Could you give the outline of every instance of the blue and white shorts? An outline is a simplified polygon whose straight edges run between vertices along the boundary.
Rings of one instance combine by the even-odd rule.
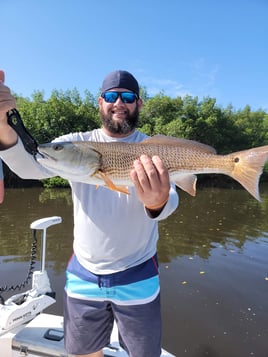
[[[131,356],[136,357],[161,356],[161,335],[160,290],[158,264],[156,255],[144,263],[121,272],[103,275],[97,275],[90,272],[81,266],[74,254],[67,267],[67,278],[65,292],[64,320],[65,324],[65,342],[67,352],[75,355],[92,353],[102,349],[109,344],[114,318],[117,322],[120,344]]]

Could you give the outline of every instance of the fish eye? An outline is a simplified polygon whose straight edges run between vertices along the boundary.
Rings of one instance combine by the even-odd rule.
[[[64,147],[60,144],[55,144],[54,146],[53,144],[53,149],[56,151],[61,151],[63,148]]]

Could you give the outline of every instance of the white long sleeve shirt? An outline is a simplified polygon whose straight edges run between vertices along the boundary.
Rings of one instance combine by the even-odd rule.
[[[144,262],[150,258],[156,253],[158,237],[158,221],[167,218],[178,207],[178,197],[175,187],[171,186],[169,199],[160,215],[155,218],[150,217],[143,205],[138,199],[134,187],[129,187],[130,195],[109,190],[104,187],[97,188],[88,184],[76,182],[70,182],[72,192],[74,216],[74,237],[73,248],[78,260],[82,266],[96,274],[108,274],[124,270]],[[0,152],[1,157],[14,172],[22,178],[35,179],[47,178],[55,175],[41,166],[30,154],[25,151],[20,140],[15,146]],[[120,139],[107,136],[101,128],[92,131],[83,133],[71,133],[56,139],[56,141],[89,141],[108,142],[112,141],[139,142],[148,137],[137,130],[128,137]]]

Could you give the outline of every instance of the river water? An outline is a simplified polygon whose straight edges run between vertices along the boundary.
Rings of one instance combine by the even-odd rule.
[[[163,318],[163,347],[177,356],[196,357],[243,357],[247,356],[268,357],[268,186],[261,184],[262,203],[256,202],[244,189],[199,189],[195,199],[180,191],[180,205],[174,214],[160,224],[159,256],[161,272],[162,306]],[[15,285],[24,281],[27,275],[32,239],[30,224],[37,219],[54,215],[62,217],[62,224],[50,227],[47,232],[47,245],[46,266],[53,290],[57,293],[57,303],[50,307],[46,312],[62,314],[62,291],[64,286],[65,268],[72,251],[72,201],[69,189],[51,190],[36,188],[27,189],[6,189],[5,203],[0,206],[0,286]],[[40,252],[38,247],[36,269],[40,269]],[[2,297],[7,298],[11,293],[4,293]],[[30,288],[30,284],[25,287]]]

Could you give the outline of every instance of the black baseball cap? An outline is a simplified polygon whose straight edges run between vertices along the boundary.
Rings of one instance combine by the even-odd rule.
[[[139,85],[137,81],[133,75],[127,71],[121,70],[117,70],[108,74],[103,81],[101,90],[102,94],[107,91],[114,88],[124,88],[129,90],[135,93],[139,98]]]

